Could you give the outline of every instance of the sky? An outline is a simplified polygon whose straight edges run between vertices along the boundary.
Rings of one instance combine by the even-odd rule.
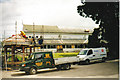
[[[23,26],[22,24],[30,24],[32,25],[34,21],[35,26],[36,25],[46,25],[57,26],[61,28],[75,28],[92,29],[92,30],[100,25],[96,24],[95,23],[91,18],[85,18],[79,15],[77,11],[77,6],[82,5],[80,0],[0,0],[0,32],[0,36],[3,37],[9,37],[15,34],[15,23],[17,20],[17,29],[18,33],[22,30]]]

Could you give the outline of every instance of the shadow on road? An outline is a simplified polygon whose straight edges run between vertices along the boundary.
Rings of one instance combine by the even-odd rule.
[[[99,61],[91,62],[88,64],[86,64],[85,62],[81,62],[80,64],[77,65],[90,65],[94,64],[107,63],[119,63],[119,60],[114,61],[113,59],[113,61],[109,60],[104,61],[106,62]]]
[[[91,62],[88,64],[87,64],[84,62],[79,63],[78,65],[88,65],[101,63],[106,63],[104,62],[97,61],[95,62]]]
[[[51,74],[51,72],[64,71],[69,71],[67,70],[59,70],[55,69],[53,70],[49,70],[39,71],[38,70],[36,74],[45,74],[50,72]],[[26,74],[25,72],[23,73],[16,73],[10,75],[12,76],[24,76],[29,75],[31,74]],[[73,69],[72,70],[77,68],[72,68],[69,70]]]

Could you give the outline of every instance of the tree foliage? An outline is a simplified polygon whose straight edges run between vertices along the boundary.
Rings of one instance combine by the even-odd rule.
[[[100,23],[99,28],[94,30],[93,34],[91,35],[93,36],[89,36],[89,44],[88,42],[89,47],[100,47],[104,45],[104,46],[109,48],[109,52],[110,51],[108,56],[112,57],[113,58],[118,58],[119,56],[118,57],[119,53],[119,2],[85,2],[83,6],[78,6],[77,11],[78,9],[78,14],[79,12],[80,16],[92,18],[92,20],[94,20],[97,24]],[[104,41],[103,40],[108,42],[107,44],[104,42],[100,42],[102,41]],[[99,37],[100,36],[102,37]]]

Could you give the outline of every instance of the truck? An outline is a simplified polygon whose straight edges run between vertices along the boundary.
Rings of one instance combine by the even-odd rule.
[[[86,48],[81,50],[77,56],[79,59],[79,65],[81,62],[85,62],[85,64],[89,64],[90,62],[99,61],[105,62],[105,61],[107,58],[106,48],[104,47],[100,47],[102,48]]]
[[[78,62],[78,60],[77,56],[66,57],[56,58],[53,57],[54,54],[51,52],[34,52],[36,53],[31,53],[31,54],[28,60],[24,62],[19,65],[19,70],[21,71],[25,71],[26,74],[31,74],[32,75],[37,73],[37,70],[41,69],[50,68],[57,68],[59,70],[69,70],[71,68],[71,64],[76,63],[74,62]]]

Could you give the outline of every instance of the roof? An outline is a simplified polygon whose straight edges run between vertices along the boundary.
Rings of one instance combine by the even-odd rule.
[[[58,26],[54,26],[42,25],[33,25],[35,26],[31,25],[25,25],[24,23],[23,27],[23,31],[26,33],[34,33],[32,32],[38,33],[36,32],[40,33],[44,33],[42,32],[47,33],[62,33],[75,34],[92,34],[92,31],[90,31],[86,32],[85,29],[82,29],[78,28],[80,29],[76,28],[58,28]]]
[[[53,26],[41,25],[33,25],[35,26],[31,25],[23,25],[23,31],[26,32],[33,32],[34,29],[34,32],[60,32],[59,28],[57,26]]]
[[[10,45],[29,45],[30,43],[30,41],[22,36],[23,35],[18,34],[16,35],[15,35],[4,40],[3,42],[3,46]]]

